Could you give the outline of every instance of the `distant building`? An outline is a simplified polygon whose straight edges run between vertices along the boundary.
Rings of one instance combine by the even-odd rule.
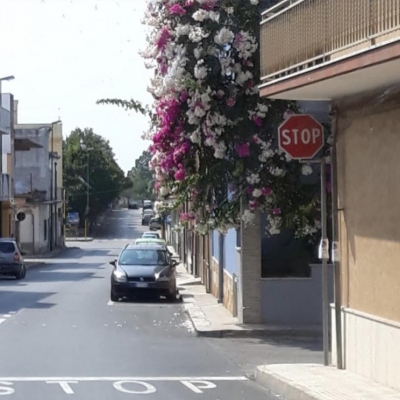
[[[63,202],[62,157],[62,125],[58,123],[48,124],[15,124],[15,135],[17,143],[15,154],[15,193],[17,213],[25,213],[25,219],[17,223],[16,234],[23,250],[28,253],[33,254],[45,253],[63,245],[63,217],[62,206]]]

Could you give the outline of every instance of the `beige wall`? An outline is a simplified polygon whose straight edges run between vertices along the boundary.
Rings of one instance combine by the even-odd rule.
[[[400,138],[400,98],[393,98],[385,102],[382,93],[362,99],[343,101],[336,104],[339,110],[338,131],[338,191],[340,215],[340,234],[343,305],[352,309],[395,321],[400,321]]]
[[[223,303],[226,308],[233,314],[234,308],[234,293],[233,278],[228,272],[224,270],[224,280],[223,285],[224,289],[223,298]],[[217,260],[212,256],[211,267],[211,292],[214,296],[218,298],[219,292],[218,294],[219,280],[219,264]]]

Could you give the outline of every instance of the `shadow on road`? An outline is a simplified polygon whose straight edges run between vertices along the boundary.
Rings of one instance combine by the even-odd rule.
[[[56,294],[55,292],[34,292],[12,291],[7,291],[7,296],[2,298],[2,302],[0,304],[0,314],[7,314],[11,312],[17,312],[22,309],[48,309],[53,307],[56,305],[53,303],[47,303],[42,301],[47,298]]]

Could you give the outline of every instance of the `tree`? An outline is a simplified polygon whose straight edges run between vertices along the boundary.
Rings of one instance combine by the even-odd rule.
[[[132,198],[139,200],[143,200],[148,199],[153,200],[154,196],[154,180],[153,173],[149,167],[149,163],[151,159],[151,153],[148,151],[144,151],[140,157],[135,161],[135,167],[133,167],[131,171],[132,187]]]
[[[241,216],[248,224],[254,220],[256,210],[264,210],[268,213],[267,230],[269,234],[277,234],[285,227],[292,227],[301,236],[315,233],[314,221],[316,200],[314,187],[301,185],[302,166],[290,160],[277,146],[276,128],[288,114],[296,111],[295,105],[290,102],[260,99],[257,86],[260,79],[259,50],[260,18],[256,0],[207,0],[201,1],[161,0],[156,2],[150,1],[145,21],[151,28],[149,35],[149,46],[143,53],[148,65],[154,68],[155,75],[149,90],[153,93],[156,119],[151,150],[153,155],[151,163],[160,184],[160,194],[167,195],[171,193],[182,202],[189,198],[192,209],[181,217],[186,221],[196,221],[196,227],[201,233],[216,228],[224,230],[237,225]],[[242,200],[247,208],[242,217],[240,210]]]
[[[106,208],[119,194],[123,190],[131,186],[131,181],[125,177],[123,172],[116,162],[114,154],[108,140],[94,133],[91,128],[85,128],[84,130],[77,128],[66,139],[63,144],[64,148],[63,152],[64,156],[64,183],[67,191],[68,209],[79,212],[82,221],[84,220],[87,198],[87,188],[86,183],[87,177],[88,157],[89,159],[89,182],[90,187],[89,206],[89,218],[93,218],[100,212]],[[91,150],[87,152],[81,149],[81,141]]]

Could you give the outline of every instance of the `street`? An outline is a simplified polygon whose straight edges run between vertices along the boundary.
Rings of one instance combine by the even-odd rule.
[[[110,301],[110,276],[112,268],[108,263],[118,255],[123,246],[141,235],[147,228],[141,226],[139,210],[117,210],[111,212],[102,225],[95,241],[72,244],[81,247],[70,249],[57,258],[47,260],[41,265],[30,269],[25,280],[0,279],[0,395],[10,395],[17,400],[41,400],[70,398],[103,400],[133,398],[146,394],[148,399],[236,399],[269,400],[275,397],[246,377],[244,372],[209,340],[195,337],[181,303],[172,304],[166,301],[142,301],[114,303]]]

